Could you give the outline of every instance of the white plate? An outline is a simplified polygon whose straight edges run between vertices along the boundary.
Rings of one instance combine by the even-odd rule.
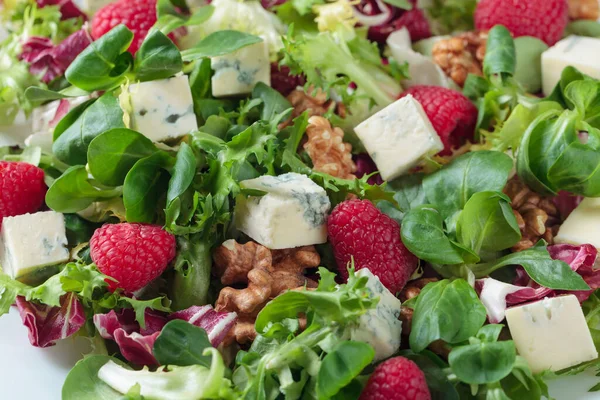
[[[22,324],[18,314],[13,308],[9,315],[0,318],[0,382],[2,386],[2,399],[37,400],[60,400],[60,395],[63,382],[68,372],[85,351],[89,351],[89,344],[83,339],[68,339],[51,348],[41,349],[35,348],[30,345],[27,335],[27,330]],[[600,379],[591,372],[554,381],[549,383],[551,395],[557,400],[600,400],[600,392],[589,394],[588,389],[596,384]]]

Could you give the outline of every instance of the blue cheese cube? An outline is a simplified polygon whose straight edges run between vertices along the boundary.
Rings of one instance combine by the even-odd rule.
[[[402,324],[400,320],[401,303],[380,281],[378,277],[373,274],[366,267],[357,271],[356,275],[360,277],[368,277],[368,281],[367,288],[372,296],[379,297],[379,302],[375,308],[368,311],[360,317],[358,326],[351,331],[351,340],[360,341],[370,344],[375,349],[375,356],[374,361],[382,360],[389,357],[398,351],[401,340]]]
[[[398,100],[370,117],[355,128],[355,132],[363,143],[367,151],[376,164],[383,179],[391,180],[402,175],[421,162],[424,158],[434,155],[443,149],[443,145],[420,103],[413,96],[409,95]]]
[[[555,238],[555,243],[562,243],[576,245],[591,244],[600,250],[600,198],[585,198],[571,213],[562,224]]]
[[[323,243],[327,242],[327,233],[326,222],[331,203],[324,189],[316,184],[306,176],[294,173],[290,173],[278,176],[265,176],[240,182],[241,188],[258,190],[267,193],[263,196],[239,196],[236,203],[235,212],[235,223],[237,228],[265,247],[272,249],[284,249]]]
[[[596,349],[582,309],[576,296],[571,295],[549,298],[521,306],[511,308],[506,311],[506,317],[509,329],[519,354],[526,359],[533,373],[549,370],[556,371],[598,358],[598,353]]]
[[[2,221],[1,237],[2,241],[2,270],[14,279],[31,282],[47,267],[63,263],[69,260],[69,253],[67,247],[66,229],[63,214],[53,211],[48,211],[31,214],[26,214],[13,217],[5,217]]]
[[[189,84],[189,80],[186,74],[172,78],[129,85],[129,93],[130,107],[122,107],[130,113],[132,129],[141,133],[155,142],[159,142],[178,138],[198,129],[191,90]]]
[[[251,93],[254,87],[258,82],[262,82],[270,86],[271,82],[270,75],[270,65],[268,47],[264,41],[240,49],[232,53],[223,56],[213,57],[211,60],[211,66],[214,71],[212,79],[212,93],[214,97],[222,97],[243,95]]]

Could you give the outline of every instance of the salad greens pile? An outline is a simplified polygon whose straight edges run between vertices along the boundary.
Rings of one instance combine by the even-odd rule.
[[[2,162],[25,162],[43,169],[46,186],[45,207],[64,216],[70,261],[43,267],[19,280],[0,270],[0,317],[16,305],[35,347],[47,347],[74,335],[88,338],[95,348],[70,371],[63,387],[62,400],[110,399],[358,399],[381,359],[381,346],[386,334],[396,335],[394,356],[411,359],[423,372],[432,399],[551,399],[546,381],[599,366],[597,359],[559,371],[534,371],[504,322],[506,308],[566,294],[578,297],[595,347],[600,348],[600,272],[594,268],[598,250],[591,244],[551,244],[538,234],[531,248],[517,249],[528,229],[506,189],[511,182],[520,181],[539,202],[542,197],[557,207],[555,226],[559,226],[583,198],[600,198],[600,82],[569,65],[551,94],[541,96],[540,56],[549,46],[532,37],[513,38],[508,29],[498,24],[488,32],[482,75],[469,74],[462,92],[477,108],[477,122],[465,146],[448,156],[422,157],[419,164],[395,180],[382,181],[354,128],[400,98],[408,77],[408,65],[386,57],[385,42],[377,40],[383,26],[416,7],[413,1],[294,0],[270,2],[215,0],[206,6],[180,0],[157,0],[155,22],[135,55],[128,51],[137,34],[122,23],[92,42],[84,14],[62,15],[60,6],[25,0],[7,4],[1,13],[11,28],[0,48],[0,125],[11,125],[19,114],[44,120],[48,144],[0,148]],[[339,265],[333,243],[315,243],[321,267],[299,269],[306,285],[268,297],[248,316],[219,306],[220,292],[226,284],[216,277],[214,251],[254,240],[236,228],[237,204],[285,195],[245,187],[245,180],[298,173],[323,194],[332,208],[353,198],[371,202],[397,227],[404,250],[420,260],[406,290],[390,294],[375,270],[361,274],[370,265]],[[176,254],[168,269],[157,280],[133,293],[109,289],[117,280],[101,272],[91,256],[90,239],[103,224],[156,224],[176,239]],[[140,85],[182,78],[189,82],[190,110],[198,128],[160,141],[137,129],[136,119],[171,105],[168,97],[161,97],[141,112],[133,102]],[[247,93],[215,97],[216,58],[229,57],[264,43],[272,82],[255,82]],[[433,0],[422,6],[434,33],[443,34],[472,30],[476,1]],[[332,141],[316,155],[308,151],[307,141],[332,139],[331,129],[316,137],[308,132],[317,117],[344,133],[343,140]],[[350,179],[328,174],[312,158],[334,152],[353,166]],[[571,22],[567,31],[598,37],[597,23]],[[254,290],[242,267],[229,290]],[[45,69],[29,51],[41,43],[51,61]],[[267,254],[293,264],[294,250],[275,247]],[[240,341],[233,330],[244,322],[255,335]],[[312,199],[297,187],[291,196],[310,209]],[[391,129],[411,129],[414,124],[393,120]],[[166,119],[171,129],[181,116],[171,112]],[[379,13],[388,14],[384,22],[368,25]],[[374,336],[360,341],[354,333],[362,330]],[[240,75],[244,60],[236,59],[232,66]],[[340,269],[348,269],[348,280],[341,279]],[[289,93],[300,94],[303,104]]]

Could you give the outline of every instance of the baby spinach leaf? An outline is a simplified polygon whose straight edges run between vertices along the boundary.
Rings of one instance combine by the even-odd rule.
[[[262,103],[261,120],[271,121],[276,116],[288,110],[291,110],[292,106],[290,102],[282,95],[279,92],[262,82],[257,83],[252,92],[252,97],[255,99],[261,99]]]
[[[173,365],[180,366],[201,365],[208,368],[211,364],[211,357],[202,353],[207,349],[212,347],[206,331],[187,322],[182,320],[173,320],[166,324],[159,335],[154,344],[153,351],[154,356],[161,365]]]
[[[202,58],[220,56],[232,53],[244,47],[263,41],[260,37],[247,33],[231,30],[223,30],[212,33],[203,39],[194,47],[182,52],[183,61],[187,62],[197,60]]]
[[[87,153],[90,142],[99,135],[109,130],[116,128],[124,128],[123,116],[123,112],[116,97],[110,92],[106,93],[84,110],[72,124],[55,139],[53,146],[53,152],[58,159],[70,165],[85,165],[87,161]]]
[[[126,26],[121,24],[117,26],[100,38],[89,45],[71,64],[65,72],[66,79],[73,85],[88,91],[103,90],[107,90],[118,86],[126,80],[125,75],[130,69],[133,63],[133,56],[127,51],[134,37],[133,32],[129,30]]]
[[[412,328],[409,339],[411,349],[417,353],[423,350],[435,340],[441,339],[450,344],[463,342],[477,333],[486,320],[486,310],[472,287],[464,279],[458,279],[454,281],[444,280],[426,285],[418,296],[413,315]]]
[[[456,230],[459,241],[478,254],[482,251],[500,251],[511,247],[521,239],[521,233],[510,203],[510,199],[504,193],[494,192],[480,192],[473,195],[467,202],[464,209],[459,216]]]
[[[428,176],[423,179],[423,187],[428,200],[435,205],[444,219],[463,209],[467,202],[473,194],[483,191],[492,191],[501,192],[506,184],[509,174],[513,167],[513,161],[509,156],[503,153],[494,151],[479,151],[468,153],[459,157],[442,169]]]
[[[168,185],[168,174],[166,170],[172,168],[175,161],[173,157],[169,156],[166,152],[159,151],[151,155],[138,161],[126,175],[123,187],[123,199],[126,211],[126,217],[128,222],[150,223],[154,221],[158,203],[160,198],[166,190]]]
[[[105,185],[112,186],[122,185],[127,174],[137,161],[152,154],[157,151],[156,146],[147,138],[138,132],[123,128],[108,131],[100,135],[91,141],[88,148],[88,162],[90,171],[96,180]]]
[[[413,254],[422,259],[433,263],[442,264],[461,264],[465,262],[463,255],[462,249],[454,244],[447,236],[444,230],[442,216],[433,206],[425,205],[413,209],[406,213],[403,219],[401,229],[402,242]]]
[[[183,64],[180,51],[172,41],[160,31],[154,29],[146,38],[136,54],[135,69],[136,77],[141,81],[146,81],[166,79],[174,75],[182,70]]]
[[[562,261],[552,259],[548,252],[544,241],[540,241],[533,248],[519,252],[510,254],[492,262],[478,265],[472,269],[477,277],[483,277],[502,267],[512,265],[518,265],[522,266],[530,277],[537,283],[547,288],[559,290],[589,290],[589,287],[582,277],[570,268],[569,265]]]
[[[349,341],[345,341],[340,343],[329,353],[324,357],[319,370],[317,380],[317,394],[319,399],[329,399],[336,395],[345,387],[351,383],[353,379],[361,373],[361,371],[371,363],[374,357],[375,353],[372,347],[368,344],[361,342]]]
[[[70,168],[51,185],[46,194],[46,204],[52,209],[58,212],[67,213],[74,213],[84,209],[94,202],[103,199],[115,197],[120,195],[120,189],[109,189],[105,190],[97,188],[90,183],[85,166],[74,166]]]
[[[99,378],[98,375],[100,368],[110,361],[112,361],[124,368],[131,368],[118,359],[104,355],[89,355],[78,362],[69,373],[66,378],[62,388],[62,400],[93,400],[97,399],[112,400],[121,400],[123,395],[113,389]]]
[[[452,350],[449,355],[448,360],[453,373],[462,381],[473,385],[498,382],[510,374],[516,359],[516,349],[513,341],[505,341],[493,342],[479,341],[481,342],[463,346],[457,347]]]
[[[510,32],[503,25],[496,25],[489,31],[488,35],[485,58],[483,64],[484,73],[488,77],[495,74],[503,74],[514,75],[516,62],[516,54],[514,42]]]

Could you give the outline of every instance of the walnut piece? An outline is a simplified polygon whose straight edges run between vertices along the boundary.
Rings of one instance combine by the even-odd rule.
[[[254,321],[256,316],[269,300],[289,290],[304,287],[313,288],[317,286],[316,282],[304,276],[304,270],[316,267],[320,264],[320,257],[313,245],[291,249],[271,250],[254,242],[249,242],[243,245],[229,239],[216,249],[213,254],[214,266],[213,270],[224,285],[245,284],[244,288],[225,286],[220,292],[214,308],[218,311],[236,312],[239,318],[238,322],[228,335],[226,342],[230,343],[234,341],[240,344],[245,344],[255,339],[256,333],[254,329]]]
[[[297,89],[291,92],[287,97],[288,101],[293,105],[292,118],[286,123],[289,124],[293,118],[300,116],[303,112],[308,111],[309,117],[316,116],[324,116],[328,111],[332,110],[341,117],[345,119],[346,113],[345,106],[341,103],[337,103],[331,99],[328,99],[327,94],[320,89],[315,89],[311,87],[306,91],[302,89]]]
[[[483,75],[482,65],[486,50],[487,32],[464,32],[447,39],[441,40],[435,43],[432,50],[433,61],[458,85],[462,87],[466,80],[469,73],[479,75]]]
[[[356,170],[356,166],[352,158],[352,145],[343,142],[344,131],[338,127],[333,128],[331,124],[326,118],[319,116],[312,116],[308,121],[307,133],[308,139],[303,146],[312,160],[315,171],[326,173],[335,177],[346,179],[355,179],[353,174]]]
[[[600,16],[600,6],[598,0],[568,0],[569,16],[571,20],[579,20],[583,19],[590,20],[597,20]]]
[[[560,213],[550,197],[543,197],[529,189],[518,177],[514,177],[508,183],[504,190],[511,200],[511,204],[521,232],[522,236],[521,240],[511,249],[516,252],[532,248],[541,238],[550,244],[552,244],[561,222]]]

